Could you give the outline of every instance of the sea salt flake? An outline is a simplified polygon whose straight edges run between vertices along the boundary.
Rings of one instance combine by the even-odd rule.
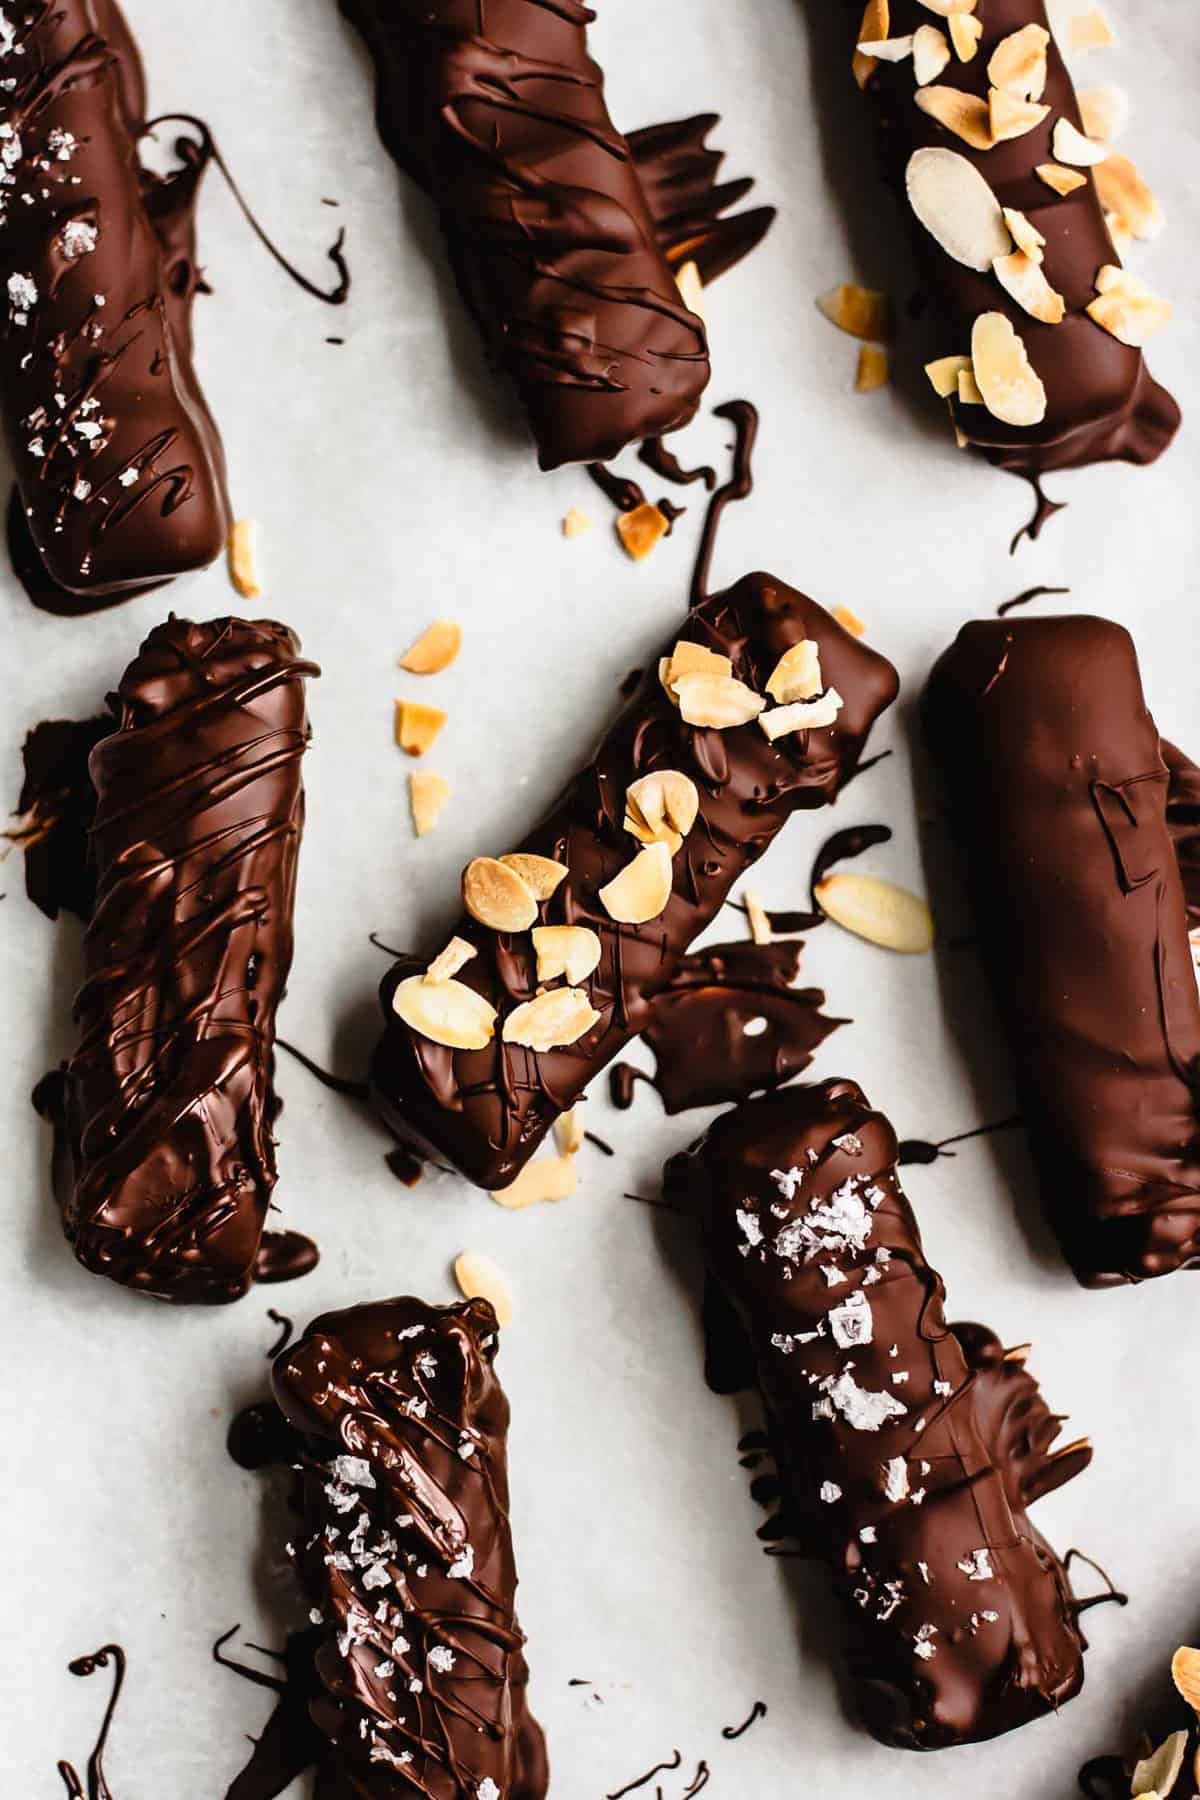
[[[945,1396],[951,1394],[953,1390],[952,1383],[940,1380],[933,1382],[933,1391],[940,1396]]]
[[[820,1271],[830,1289],[845,1284],[846,1278],[843,1272],[833,1265],[820,1265]]]
[[[447,1576],[451,1579],[469,1579],[473,1573],[474,1565],[474,1550],[470,1544],[465,1544],[447,1570]]]
[[[388,1585],[391,1580],[390,1573],[385,1563],[377,1562],[367,1569],[363,1574],[362,1580],[364,1589],[372,1590]]]
[[[59,236],[59,242],[63,255],[70,261],[75,261],[94,252],[97,246],[99,234],[96,224],[83,220],[71,220],[64,225]]]
[[[369,1461],[364,1458],[342,1454],[334,1458],[330,1467],[335,1479],[347,1486],[368,1489],[374,1489],[376,1485]]]
[[[130,468],[123,471],[118,478],[121,486],[127,488],[135,485],[139,478],[139,471],[135,468]]]
[[[904,1457],[895,1457],[883,1466],[885,1496],[890,1502],[897,1504],[909,1495],[909,1482],[907,1466]]]
[[[752,1213],[743,1209],[738,1209],[735,1215],[737,1223],[742,1232],[748,1246],[754,1249],[763,1243],[763,1233],[758,1218]]]
[[[804,1177],[804,1171],[796,1167],[785,1170],[771,1170],[771,1179],[776,1185],[784,1199],[790,1202],[794,1199]]]
[[[501,1791],[493,1779],[487,1775],[480,1783],[477,1789],[477,1800],[501,1800]]]
[[[841,1498],[842,1490],[839,1486],[831,1481],[826,1480],[822,1484],[819,1491],[819,1497],[823,1503],[832,1504]]]
[[[864,1147],[860,1138],[854,1132],[846,1132],[832,1140],[833,1145],[846,1154],[856,1157],[862,1155]]]
[[[436,1645],[428,1651],[428,1661],[431,1667],[442,1673],[449,1673],[455,1665],[455,1658],[453,1652],[447,1647],[440,1645]]]
[[[840,1347],[845,1348],[868,1344],[872,1341],[872,1315],[870,1305],[864,1293],[857,1289],[839,1306],[829,1313],[829,1324],[834,1340]]]
[[[877,1432],[890,1418],[905,1416],[908,1409],[891,1394],[863,1389],[858,1386],[851,1371],[847,1369],[838,1377],[829,1390],[829,1398],[854,1430]]]
[[[980,1548],[969,1553],[967,1557],[958,1560],[957,1566],[970,1580],[979,1581],[995,1579],[995,1572],[992,1566],[987,1548]]]
[[[381,1679],[389,1679],[395,1672],[395,1663],[389,1659],[388,1658],[376,1665],[374,1672],[377,1677]]]
[[[874,1544],[877,1540],[876,1528],[869,1526],[862,1528],[859,1534],[860,1542],[864,1544]]]

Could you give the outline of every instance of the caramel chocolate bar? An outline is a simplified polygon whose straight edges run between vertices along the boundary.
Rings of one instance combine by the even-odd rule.
[[[714,1299],[737,1343],[738,1382],[752,1378],[761,1393],[788,1511],[800,1545],[828,1564],[849,1621],[848,1665],[858,1712],[883,1743],[925,1750],[988,1739],[1057,1709],[1081,1687],[1083,1644],[1064,1566],[1028,1522],[1025,1506],[1087,1465],[1087,1444],[1051,1453],[1058,1427],[1019,1360],[1009,1365],[993,1336],[979,1327],[946,1325],[943,1282],[925,1259],[918,1227],[897,1175],[895,1133],[852,1081],[836,1080],[762,1097],[720,1117],[699,1145],[667,1165],[667,1196],[699,1220]]]
[[[1133,641],[1116,623],[1081,617],[969,622],[933,669],[923,705],[928,737],[945,779],[951,829],[959,848],[983,957],[1012,1052],[1015,1078],[1046,1212],[1079,1282],[1094,1287],[1136,1281],[1200,1263],[1200,1131],[1196,1079],[1200,1058],[1200,1003],[1191,959],[1180,869],[1167,820],[1168,776],[1156,728],[1146,707]]]

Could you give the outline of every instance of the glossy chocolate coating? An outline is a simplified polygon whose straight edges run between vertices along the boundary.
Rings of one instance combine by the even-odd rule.
[[[340,0],[342,13],[363,33],[376,67],[377,124],[388,151],[431,195],[439,213],[453,272],[497,367],[512,378],[536,439],[541,467],[610,458],[631,442],[674,430],[690,420],[710,376],[705,325],[684,305],[658,239],[627,141],[614,128],[605,104],[602,72],[587,54],[586,27],[594,15],[576,0],[489,0],[485,14],[474,0]]]
[[[213,561],[223,547],[228,519],[222,447],[192,370],[190,313],[198,279],[194,256],[193,205],[202,162],[163,179],[142,169],[136,147],[146,113],[142,69],[136,49],[114,0],[30,0],[27,24],[14,25],[0,60],[0,76],[16,85],[3,96],[4,160],[11,184],[0,189],[4,229],[0,268],[0,366],[5,434],[14,461],[24,524],[59,598],[38,596],[58,610],[82,611]]]
[[[1165,739],[1160,744],[1169,773],[1167,821],[1180,870],[1189,927],[1193,931],[1200,930],[1200,770],[1183,751]]]
[[[542,1800],[549,1782],[543,1737],[526,1704],[527,1667],[514,1604],[517,1581],[509,1523],[506,1448],[509,1408],[493,1368],[497,1344],[496,1315],[482,1299],[447,1308],[400,1298],[322,1316],[274,1364],[273,1387],[281,1412],[305,1440],[299,1485],[304,1524],[297,1566],[307,1597],[323,1616],[315,1658],[318,1691],[308,1710],[329,1744],[343,1794],[369,1800],[471,1800],[494,1794],[506,1800]]]
[[[693,261],[705,287],[746,257],[763,238],[777,216],[773,207],[759,207],[732,214],[728,211],[745,197],[754,185],[750,177],[722,183],[718,178],[725,154],[709,147],[705,139],[719,122],[719,115],[709,113],[643,128],[629,134],[628,144],[661,249],[673,271]]]
[[[961,853],[982,954],[1011,1046],[1016,1080],[1046,1211],[1078,1280],[1088,1287],[1135,1281],[1200,1263],[1200,1117],[1197,1110],[1200,1004],[1190,957],[1179,867],[1166,822],[1167,776],[1157,732],[1144,700],[1133,642],[1123,627],[1080,616],[969,622],[933,669],[923,705],[928,736],[945,778],[951,828]]]
[[[426,1154],[449,1160],[475,1183],[494,1190],[511,1182],[557,1118],[650,1018],[652,1001],[672,981],[683,955],[792,813],[830,803],[855,767],[873,723],[895,697],[899,681],[890,663],[847,632],[816,603],[771,576],[751,573],[727,591],[704,600],[686,618],[678,636],[731,657],[734,674],[761,694],[782,653],[803,638],[817,641],[823,677],[845,700],[836,725],[769,741],[756,722],[724,731],[688,727],[660,683],[656,660],[589,764],[519,848],[558,860],[570,870],[551,900],[540,906],[540,924],[585,924],[601,938],[601,962],[585,986],[600,1021],[574,1045],[541,1055],[496,1038],[484,1051],[450,1051],[415,1033],[394,1014],[391,996],[415,965],[399,962],[380,986],[386,1028],[372,1065],[372,1094],[380,1114],[398,1135]],[[674,890],[663,915],[640,927],[613,923],[597,894],[629,861],[638,845],[623,828],[626,789],[639,776],[665,767],[687,773],[699,789],[699,817],[674,862]],[[452,928],[479,952],[458,976],[504,1012],[536,992],[536,961],[529,936],[500,936],[463,917]],[[507,845],[480,845],[480,850],[504,852]]]
[[[1034,173],[1037,164],[1053,162],[1052,134],[1059,117],[1083,129],[1074,87],[1055,41],[1051,38],[1043,103],[1051,110],[1035,129],[983,151],[975,150],[918,108],[912,59],[878,64],[867,85],[875,101],[882,167],[913,226],[920,271],[945,340],[937,354],[970,354],[973,321],[984,312],[998,312],[1010,319],[1047,391],[1047,415],[1037,427],[1009,426],[979,405],[953,404],[955,422],[970,443],[1001,467],[1032,475],[1114,459],[1150,463],[1168,446],[1181,420],[1177,403],[1149,374],[1141,351],[1124,345],[1090,318],[1084,309],[1095,293],[1095,275],[1104,264],[1119,265],[1092,178],[1067,196],[1059,196]],[[990,272],[978,273],[951,257],[915,218],[905,192],[905,171],[913,151],[926,146],[947,147],[978,168],[1003,206],[1021,209],[1046,240],[1043,267],[1049,285],[1063,296],[1067,311],[1059,325],[1041,324],[1022,309]],[[983,28],[978,50],[969,64],[953,58],[936,81],[974,95],[987,95],[989,61],[1000,40],[1031,24],[1049,29],[1043,0],[988,0],[972,15]],[[889,36],[906,36],[922,25],[943,25],[920,0],[892,0]],[[858,25],[863,10],[857,0],[849,0],[846,10]]]
[[[292,916],[303,807],[300,762],[308,740],[304,679],[319,671],[299,658],[297,638],[279,624],[225,619],[198,625],[173,618],[151,632],[114,696],[115,728],[92,752],[90,770],[98,801],[91,842],[97,881],[96,907],[84,939],[85,978],[75,1008],[82,1041],[67,1068],[59,1124],[67,1155],[58,1159],[65,1231],[83,1265],[137,1290],[174,1301],[215,1303],[237,1299],[250,1284],[276,1175],[272,1073],[275,1017],[292,959]]]
[[[1027,1411],[1029,1377],[996,1375],[990,1333],[945,1324],[942,1280],[925,1260],[917,1224],[896,1176],[896,1136],[853,1081],[785,1089],[723,1115],[696,1148],[667,1165],[667,1195],[700,1220],[709,1277],[737,1320],[764,1403],[787,1502],[803,1544],[828,1564],[848,1615],[850,1668],[858,1710],[875,1737],[900,1747],[931,1749],[990,1738],[1054,1710],[1080,1690],[1083,1651],[1065,1570],[1024,1516],[1026,1496],[1058,1484],[1046,1454],[1048,1414]]]

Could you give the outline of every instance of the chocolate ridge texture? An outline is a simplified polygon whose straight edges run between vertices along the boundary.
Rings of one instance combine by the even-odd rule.
[[[375,64],[378,128],[389,154],[430,194],[437,208],[454,276],[498,369],[512,378],[546,469],[571,461],[608,460],[628,444],[674,430],[690,421],[710,375],[705,325],[684,304],[659,243],[630,149],[607,113],[601,71],[587,52],[586,27],[595,15],[576,0],[488,0],[485,32],[474,0],[340,0],[341,11],[362,34]]]
[[[1024,1368],[1006,1365],[994,1336],[979,1326],[945,1324],[943,1283],[925,1259],[918,1227],[896,1173],[897,1142],[892,1128],[852,1081],[834,1080],[758,1098],[720,1117],[696,1147],[667,1164],[667,1196],[699,1221],[710,1283],[742,1343],[740,1384],[751,1378],[760,1390],[795,1536],[830,1568],[849,1626],[848,1665],[857,1710],[877,1739],[901,1747],[930,1750],[990,1738],[1055,1710],[1080,1690],[1083,1647],[1065,1568],[1025,1517],[1026,1504],[1079,1471],[1088,1459],[1085,1446],[1050,1454],[1057,1426]]]
[[[945,780],[950,824],[961,858],[984,962],[1010,1044],[1016,1082],[1046,1214],[1079,1281],[1088,1287],[1132,1282],[1200,1264],[1200,1003],[1191,959],[1179,865],[1167,825],[1168,772],[1143,694],[1134,643],[1123,627],[1096,617],[971,621],[936,663],[923,701],[927,735]]]
[[[136,46],[114,0],[32,0],[19,21],[5,20],[0,36],[0,76],[10,84],[0,105],[5,183],[0,188],[0,383],[5,434],[16,470],[18,495],[10,514],[10,539],[18,567],[37,602],[57,611],[87,611],[215,560],[224,546],[229,516],[222,445],[193,371],[190,320],[199,277],[195,261],[194,204],[203,158],[164,178],[142,168],[137,152],[146,114],[144,78]]]

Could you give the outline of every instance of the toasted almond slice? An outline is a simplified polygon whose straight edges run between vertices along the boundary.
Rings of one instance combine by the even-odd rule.
[[[1127,251],[1135,241],[1132,233],[1128,228],[1126,221],[1118,214],[1112,211],[1105,211],[1103,217],[1115,252],[1120,255]]]
[[[425,976],[426,981],[435,984],[445,982],[456,976],[465,965],[477,955],[476,948],[455,934],[441,953],[428,966]]]
[[[943,17],[948,18],[956,14],[967,14],[975,12],[976,0],[920,0],[929,10]]]
[[[643,844],[665,842],[673,857],[693,827],[699,810],[699,793],[692,779],[677,770],[656,770],[634,781],[627,790],[624,828]]]
[[[227,557],[230,580],[238,594],[243,598],[254,599],[261,597],[262,591],[256,572],[256,543],[257,525],[253,519],[245,518],[231,522],[227,538]]]
[[[1050,108],[1044,104],[1018,99],[1000,89],[989,88],[988,107],[993,142],[1007,141],[1026,135],[1048,116]]]
[[[1087,11],[1074,14],[1069,23],[1067,38],[1068,48],[1080,53],[1113,46],[1117,40],[1107,16],[1100,6],[1092,6]]]
[[[959,371],[957,382],[957,398],[960,404],[984,404],[983,397],[976,382],[973,370],[968,360],[966,367]]]
[[[885,346],[863,344],[859,348],[854,385],[856,392],[865,393],[877,391],[889,383],[889,352]]]
[[[579,1153],[585,1140],[584,1107],[578,1104],[556,1118],[553,1128],[554,1141],[561,1157],[565,1159],[572,1158]]]
[[[539,994],[533,999],[514,1008],[503,1021],[502,1034],[504,1041],[542,1053],[571,1046],[584,1036],[598,1023],[601,1017],[582,990],[572,987],[564,987]]]
[[[955,422],[953,429],[956,448],[960,450],[966,450],[969,446],[971,441]]]
[[[537,1203],[560,1202],[571,1196],[577,1186],[577,1171],[573,1156],[564,1152],[557,1156],[536,1158],[527,1164],[513,1182],[505,1189],[492,1192],[491,1197],[497,1204],[508,1210],[522,1210]],[[556,1136],[561,1119],[555,1125]]]
[[[915,96],[918,107],[972,147],[981,150],[991,149],[993,140],[988,104],[981,98],[950,86],[937,84],[919,87]]]
[[[943,147],[929,147],[916,150],[907,163],[905,180],[908,199],[917,218],[951,258],[969,268],[982,272],[1013,247],[999,202],[985,177],[971,162],[956,151]]]
[[[1164,217],[1155,196],[1131,160],[1121,154],[1112,154],[1095,166],[1094,174],[1097,190],[1102,206],[1116,213],[1135,238],[1145,240],[1157,236],[1164,223]]]
[[[1003,211],[1004,220],[1019,250],[1036,263],[1041,263],[1046,240],[1024,213],[1018,209],[1005,207]]]
[[[656,842],[646,846],[605,886],[599,890],[599,899],[611,918],[620,923],[639,925],[659,917],[665,909],[671,897],[673,880],[671,852],[666,844]]]
[[[732,673],[732,663],[730,658],[712,651],[705,646],[686,640],[678,640],[671,655],[660,668],[660,680],[670,695],[675,698],[675,685],[685,675],[699,673],[730,677]]]
[[[426,835],[434,829],[451,793],[450,785],[442,776],[431,771],[412,772],[409,777],[410,805],[414,827],[418,838]]]
[[[785,736],[801,731],[825,728],[834,724],[844,702],[837,690],[831,686],[822,696],[808,701],[800,701],[765,711],[760,715],[759,724],[772,743]]]
[[[617,516],[616,532],[628,555],[635,561],[644,560],[669,531],[669,521],[656,505],[644,502],[631,510]]]
[[[1194,1712],[1200,1715],[1200,1650],[1185,1646],[1177,1649],[1171,1662],[1171,1676],[1177,1691]]]
[[[1088,304],[1086,311],[1093,320],[1120,341],[1131,347],[1140,348],[1154,335],[1169,323],[1174,311],[1170,303],[1156,296],[1142,283],[1125,270],[1107,264],[1098,273],[1096,279],[1097,297]]]
[[[951,51],[945,35],[939,28],[931,24],[922,24],[913,35],[914,74],[919,87],[935,81],[951,60]]]
[[[409,755],[419,757],[429,749],[445,725],[448,715],[442,709],[407,700],[396,700],[394,712],[394,732],[396,744]]]
[[[416,640],[399,660],[399,666],[411,673],[425,675],[440,673],[450,666],[460,654],[462,639],[462,628],[453,621],[437,620]]]
[[[757,945],[762,946],[773,942],[773,933],[769,917],[757,895],[751,890],[745,889],[742,895],[752,940]]]
[[[1025,345],[1006,316],[996,312],[988,312],[977,317],[972,330],[972,368],[985,406],[996,418],[1018,427],[1039,424],[1045,416],[1047,402],[1044,386],[1029,360]]]
[[[737,678],[702,674],[688,674],[674,684],[683,719],[691,725],[722,730],[745,724],[759,715],[766,705],[764,700]]]
[[[866,625],[852,610],[844,605],[838,604],[832,610],[831,615],[838,624],[853,637],[860,638],[865,635]]]
[[[494,1038],[496,1011],[485,998],[466,985],[455,980],[433,981],[418,974],[401,981],[393,993],[393,1011],[413,1030],[441,1046],[461,1050],[481,1050]]]
[[[500,1327],[507,1327],[512,1321],[514,1314],[512,1293],[507,1279],[499,1267],[490,1257],[476,1252],[465,1251],[456,1258],[453,1267],[455,1280],[464,1298],[469,1300],[478,1298],[490,1303]]]
[[[780,705],[812,698],[822,691],[824,683],[821,673],[819,645],[813,640],[803,639],[791,646],[780,658],[765,685],[767,694]]]
[[[1128,114],[1128,98],[1123,90],[1112,84],[1100,84],[1076,91],[1084,132],[1089,138],[1109,143],[1119,135],[1126,122]]]
[[[703,284],[698,266],[694,260],[686,260],[675,272],[676,286],[686,307],[703,322],[707,323],[704,307]]]
[[[536,926],[531,933],[537,961],[537,978],[539,983],[547,983],[564,975],[571,986],[578,986],[592,974],[600,962],[602,948],[600,939],[595,931],[587,927],[571,925]]]
[[[925,365],[925,372],[937,396],[943,400],[958,395],[960,373],[971,370],[971,358],[964,355],[951,355],[936,359]]]
[[[891,302],[886,294],[857,285],[843,283],[818,297],[816,304],[823,315],[843,331],[862,340],[875,341],[885,340],[891,334]]]
[[[1084,136],[1072,122],[1060,117],[1055,124],[1052,141],[1053,154],[1058,162],[1083,167],[1093,167],[1107,158],[1110,153],[1106,145],[1096,143]]]
[[[519,877],[538,902],[545,902],[551,898],[568,873],[566,865],[547,857],[523,852],[503,854],[498,860]]]
[[[1065,312],[1064,298],[1051,288],[1039,263],[1019,250],[1008,256],[997,258],[993,266],[997,278],[1006,291],[1031,316],[1046,324],[1060,324]]]
[[[875,59],[864,55],[856,49],[853,54],[851,64],[853,77],[859,89],[864,89],[868,81],[878,65]]]
[[[860,42],[857,47],[859,53],[874,60],[897,63],[906,59],[912,54],[913,46],[912,36],[876,40],[869,42]]]
[[[467,865],[462,878],[462,898],[467,911],[476,920],[490,929],[509,934],[522,933],[535,924],[538,916],[538,904],[534,894],[516,871],[498,859],[478,856]]]
[[[882,947],[904,953],[924,953],[933,946],[933,922],[926,902],[906,890],[878,878],[858,873],[831,874],[814,888],[814,895],[823,912],[845,929]]]
[[[1066,168],[1054,163],[1044,163],[1036,166],[1035,173],[1048,187],[1061,196],[1065,196],[1086,185],[1087,177],[1078,171]]]
[[[1044,90],[1047,74],[1047,48],[1050,41],[1050,33],[1040,25],[1030,24],[1002,39],[993,52],[988,64],[988,77],[993,86],[1018,100],[1039,101]]]
[[[890,29],[890,0],[866,0],[858,35],[858,40],[887,40]]]
[[[575,539],[593,530],[594,522],[590,515],[578,508],[571,508],[562,520],[562,533],[566,539]]]
[[[1150,1800],[1150,1796],[1171,1795],[1182,1771],[1189,1735],[1186,1730],[1179,1730],[1169,1735],[1151,1755],[1136,1764],[1131,1780],[1130,1793],[1134,1800]]]
[[[982,34],[982,25],[978,18],[972,15],[955,13],[948,17],[948,27],[952,44],[959,60],[965,63],[974,59]]]

